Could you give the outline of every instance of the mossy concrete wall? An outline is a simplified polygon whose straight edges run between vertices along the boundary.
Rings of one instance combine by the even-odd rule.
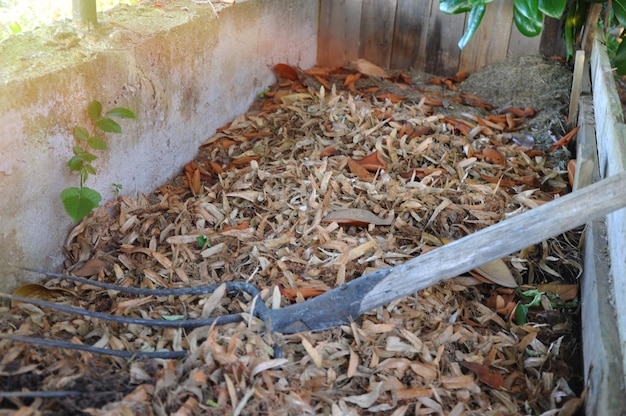
[[[18,265],[57,270],[62,264],[62,245],[73,225],[63,208],[59,195],[64,188],[77,185],[78,178],[70,174],[65,164],[72,155],[72,128],[77,125],[89,126],[85,107],[92,99],[99,99],[106,108],[125,105],[137,114],[138,120],[122,120],[123,135],[107,134],[110,147],[95,164],[98,174],[86,184],[102,193],[105,201],[113,197],[113,183],[122,184],[122,196],[150,192],[181,171],[184,164],[194,158],[201,143],[214,134],[215,130],[247,110],[257,94],[275,81],[272,68],[275,63],[284,62],[306,68],[314,66],[317,40],[318,2],[307,0],[238,0],[237,4],[226,7],[220,5],[216,15],[210,4],[182,0],[138,7],[122,6],[99,16],[100,26],[93,30],[78,29],[66,22],[11,38],[0,45],[0,212],[0,290],[7,291],[34,277],[12,267]]]

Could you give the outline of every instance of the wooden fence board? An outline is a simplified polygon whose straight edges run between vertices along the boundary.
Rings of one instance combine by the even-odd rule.
[[[361,17],[361,25],[360,29],[361,41],[359,52],[361,57],[377,65],[388,68],[390,66],[396,8],[397,0],[363,0],[363,5]]]
[[[320,6],[319,28],[317,58],[318,65],[329,67],[340,66],[359,58],[360,29],[361,23],[362,0],[323,0]]]
[[[460,51],[457,44],[463,33],[465,24],[465,15],[450,15],[444,14],[439,11],[439,0],[433,0],[428,25],[427,43],[425,54],[425,63],[424,68],[417,68],[433,74],[448,76],[454,75],[458,71],[460,55]]]
[[[563,20],[545,19],[543,35],[533,38],[526,38],[518,31],[513,22],[513,8],[511,0],[495,0],[489,5],[481,27],[462,53],[456,46],[464,33],[466,15],[446,15],[439,11],[439,0],[320,0],[320,18],[318,52],[318,64],[329,67],[343,65],[358,58],[363,58],[385,68],[400,69],[414,68],[438,75],[453,75],[460,70],[477,71],[490,64],[507,58],[541,53],[563,56],[565,52],[562,31]]]
[[[527,55],[533,53],[538,53],[542,36],[528,37],[524,36],[517,28],[514,22],[512,25],[507,56],[516,57]]]
[[[513,2],[508,0],[498,0],[491,3],[487,9],[480,26],[473,37],[461,53],[459,68],[460,71],[474,72],[481,69],[485,66],[501,60],[507,55],[513,22]]]
[[[393,68],[409,68],[413,67],[424,68],[428,29],[428,21],[424,18],[430,15],[432,5],[432,1],[428,0],[417,1],[413,0],[398,0],[396,11],[396,20],[390,67]]]

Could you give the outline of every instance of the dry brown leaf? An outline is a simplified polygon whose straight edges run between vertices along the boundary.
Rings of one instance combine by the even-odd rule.
[[[480,381],[492,388],[497,389],[505,390],[505,377],[501,374],[492,372],[485,366],[481,364],[473,362],[461,361],[459,364],[462,366],[475,373]]]
[[[300,295],[305,299],[312,298],[320,295],[328,291],[324,288],[286,288],[280,285],[278,287],[282,295],[288,299],[293,301]]]
[[[299,79],[298,73],[296,69],[290,65],[281,63],[274,65],[274,71],[281,77],[288,80],[295,81]]]
[[[97,274],[106,267],[106,263],[100,259],[96,258],[93,258],[86,261],[82,267],[77,270],[73,271],[73,274],[80,277],[88,277],[93,276]]]
[[[53,300],[55,298],[64,294],[76,297],[76,293],[70,290],[62,288],[49,288],[40,284],[30,283],[19,286],[19,287],[14,290],[13,295],[26,298],[31,298],[49,301]],[[18,302],[12,302],[13,307],[21,303]]]
[[[365,75],[384,78],[390,78],[386,71],[380,67],[364,59],[360,58],[353,62],[355,69],[359,72]]]
[[[574,299],[578,296],[578,284],[569,284],[549,283],[547,284],[543,284],[537,285],[537,291],[544,292],[553,295],[558,295],[564,301],[570,301]]]
[[[371,173],[364,167],[354,160],[349,158],[347,162],[351,173],[355,174],[360,180],[369,182],[373,181],[375,176]]]
[[[496,260],[488,263],[473,270],[483,277],[499,285],[510,288],[516,288],[518,285],[509,268],[500,258]]]
[[[382,226],[386,226],[391,225],[394,217],[382,218],[371,212],[363,209],[355,208],[351,208],[349,209],[343,209],[330,212],[323,219],[323,221],[334,222],[342,225],[355,226],[364,226],[371,224]]]
[[[387,165],[386,163],[378,151],[375,151],[367,156],[357,161],[355,161],[369,171],[377,172],[380,169],[386,169]]]

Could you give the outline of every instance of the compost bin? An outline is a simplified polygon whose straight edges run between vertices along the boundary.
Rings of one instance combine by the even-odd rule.
[[[322,413],[511,414],[574,412],[586,406],[587,414],[617,414],[624,409],[620,313],[623,272],[624,209],[592,223],[585,233],[585,251],[580,227],[442,282],[317,331],[297,329],[272,332],[271,322],[245,313],[261,303],[270,310],[306,305],[354,282],[427,255],[431,258],[510,217],[522,218],[562,195],[623,171],[623,130],[603,104],[616,102],[607,77],[611,73],[598,41],[590,60],[595,103],[590,96],[590,85],[583,82],[578,130],[564,123],[570,99],[571,66],[538,55],[490,61],[465,74],[441,55],[436,76],[420,70],[387,70],[364,58],[377,54],[375,45],[366,43],[338,65],[313,65],[317,9],[306,2],[249,1],[215,12],[206,5],[168,1],[144,12],[181,20],[166,29],[142,32],[120,7],[103,29],[118,49],[91,51],[100,41],[61,25],[61,53],[81,42],[93,42],[71,72],[61,62],[46,76],[43,63],[20,68],[21,75],[2,87],[6,135],[22,138],[15,150],[5,146],[4,189],[24,188],[24,193],[5,198],[3,216],[7,276],[28,276],[41,284],[19,285],[15,302],[1,310],[3,408],[30,407],[41,412],[111,414],[120,412],[194,414]],[[85,122],[84,108],[95,93],[106,105],[131,107],[140,116],[138,124],[124,123],[125,142],[115,143],[101,166],[97,185],[124,182],[119,196],[103,190],[109,201],[73,228],[48,225],[66,222],[56,196],[73,178],[61,169],[70,152],[72,126]],[[14,266],[53,270],[58,266],[75,277],[26,272]],[[342,44],[319,27],[318,63],[322,62],[322,43]],[[327,11],[339,3],[321,2],[321,22],[341,15]],[[212,322],[209,317],[232,314],[245,319],[240,322]],[[33,165],[49,174],[46,181],[33,180]],[[583,355],[577,307],[582,303]],[[1,283],[12,290],[18,283],[8,278]],[[567,174],[573,156],[579,167]],[[187,38],[196,41],[184,49],[179,46]],[[519,227],[507,240],[519,239]],[[578,132],[576,147],[567,143]]]

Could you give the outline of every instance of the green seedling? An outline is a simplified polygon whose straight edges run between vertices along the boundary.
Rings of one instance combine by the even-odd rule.
[[[106,133],[115,133],[120,134],[122,130],[120,124],[110,117],[136,119],[135,114],[127,108],[121,107],[114,108],[103,114],[102,104],[94,99],[87,107],[87,112],[92,123],[91,131],[84,127],[78,126],[74,128],[73,135],[77,143],[73,148],[74,156],[66,163],[71,173],[76,173],[79,177],[79,187],[72,187],[64,189],[61,193],[61,197],[65,210],[75,223],[86,217],[94,209],[98,207],[102,198],[99,192],[86,186],[85,183],[90,175],[96,175],[96,170],[92,163],[99,158],[92,151],[107,151],[108,147],[104,138],[98,135],[98,131]],[[122,185],[117,184],[120,188],[116,188],[118,194]]]
[[[117,183],[113,183],[112,185],[113,191],[115,198],[118,198],[121,190],[122,190],[122,184]]]

